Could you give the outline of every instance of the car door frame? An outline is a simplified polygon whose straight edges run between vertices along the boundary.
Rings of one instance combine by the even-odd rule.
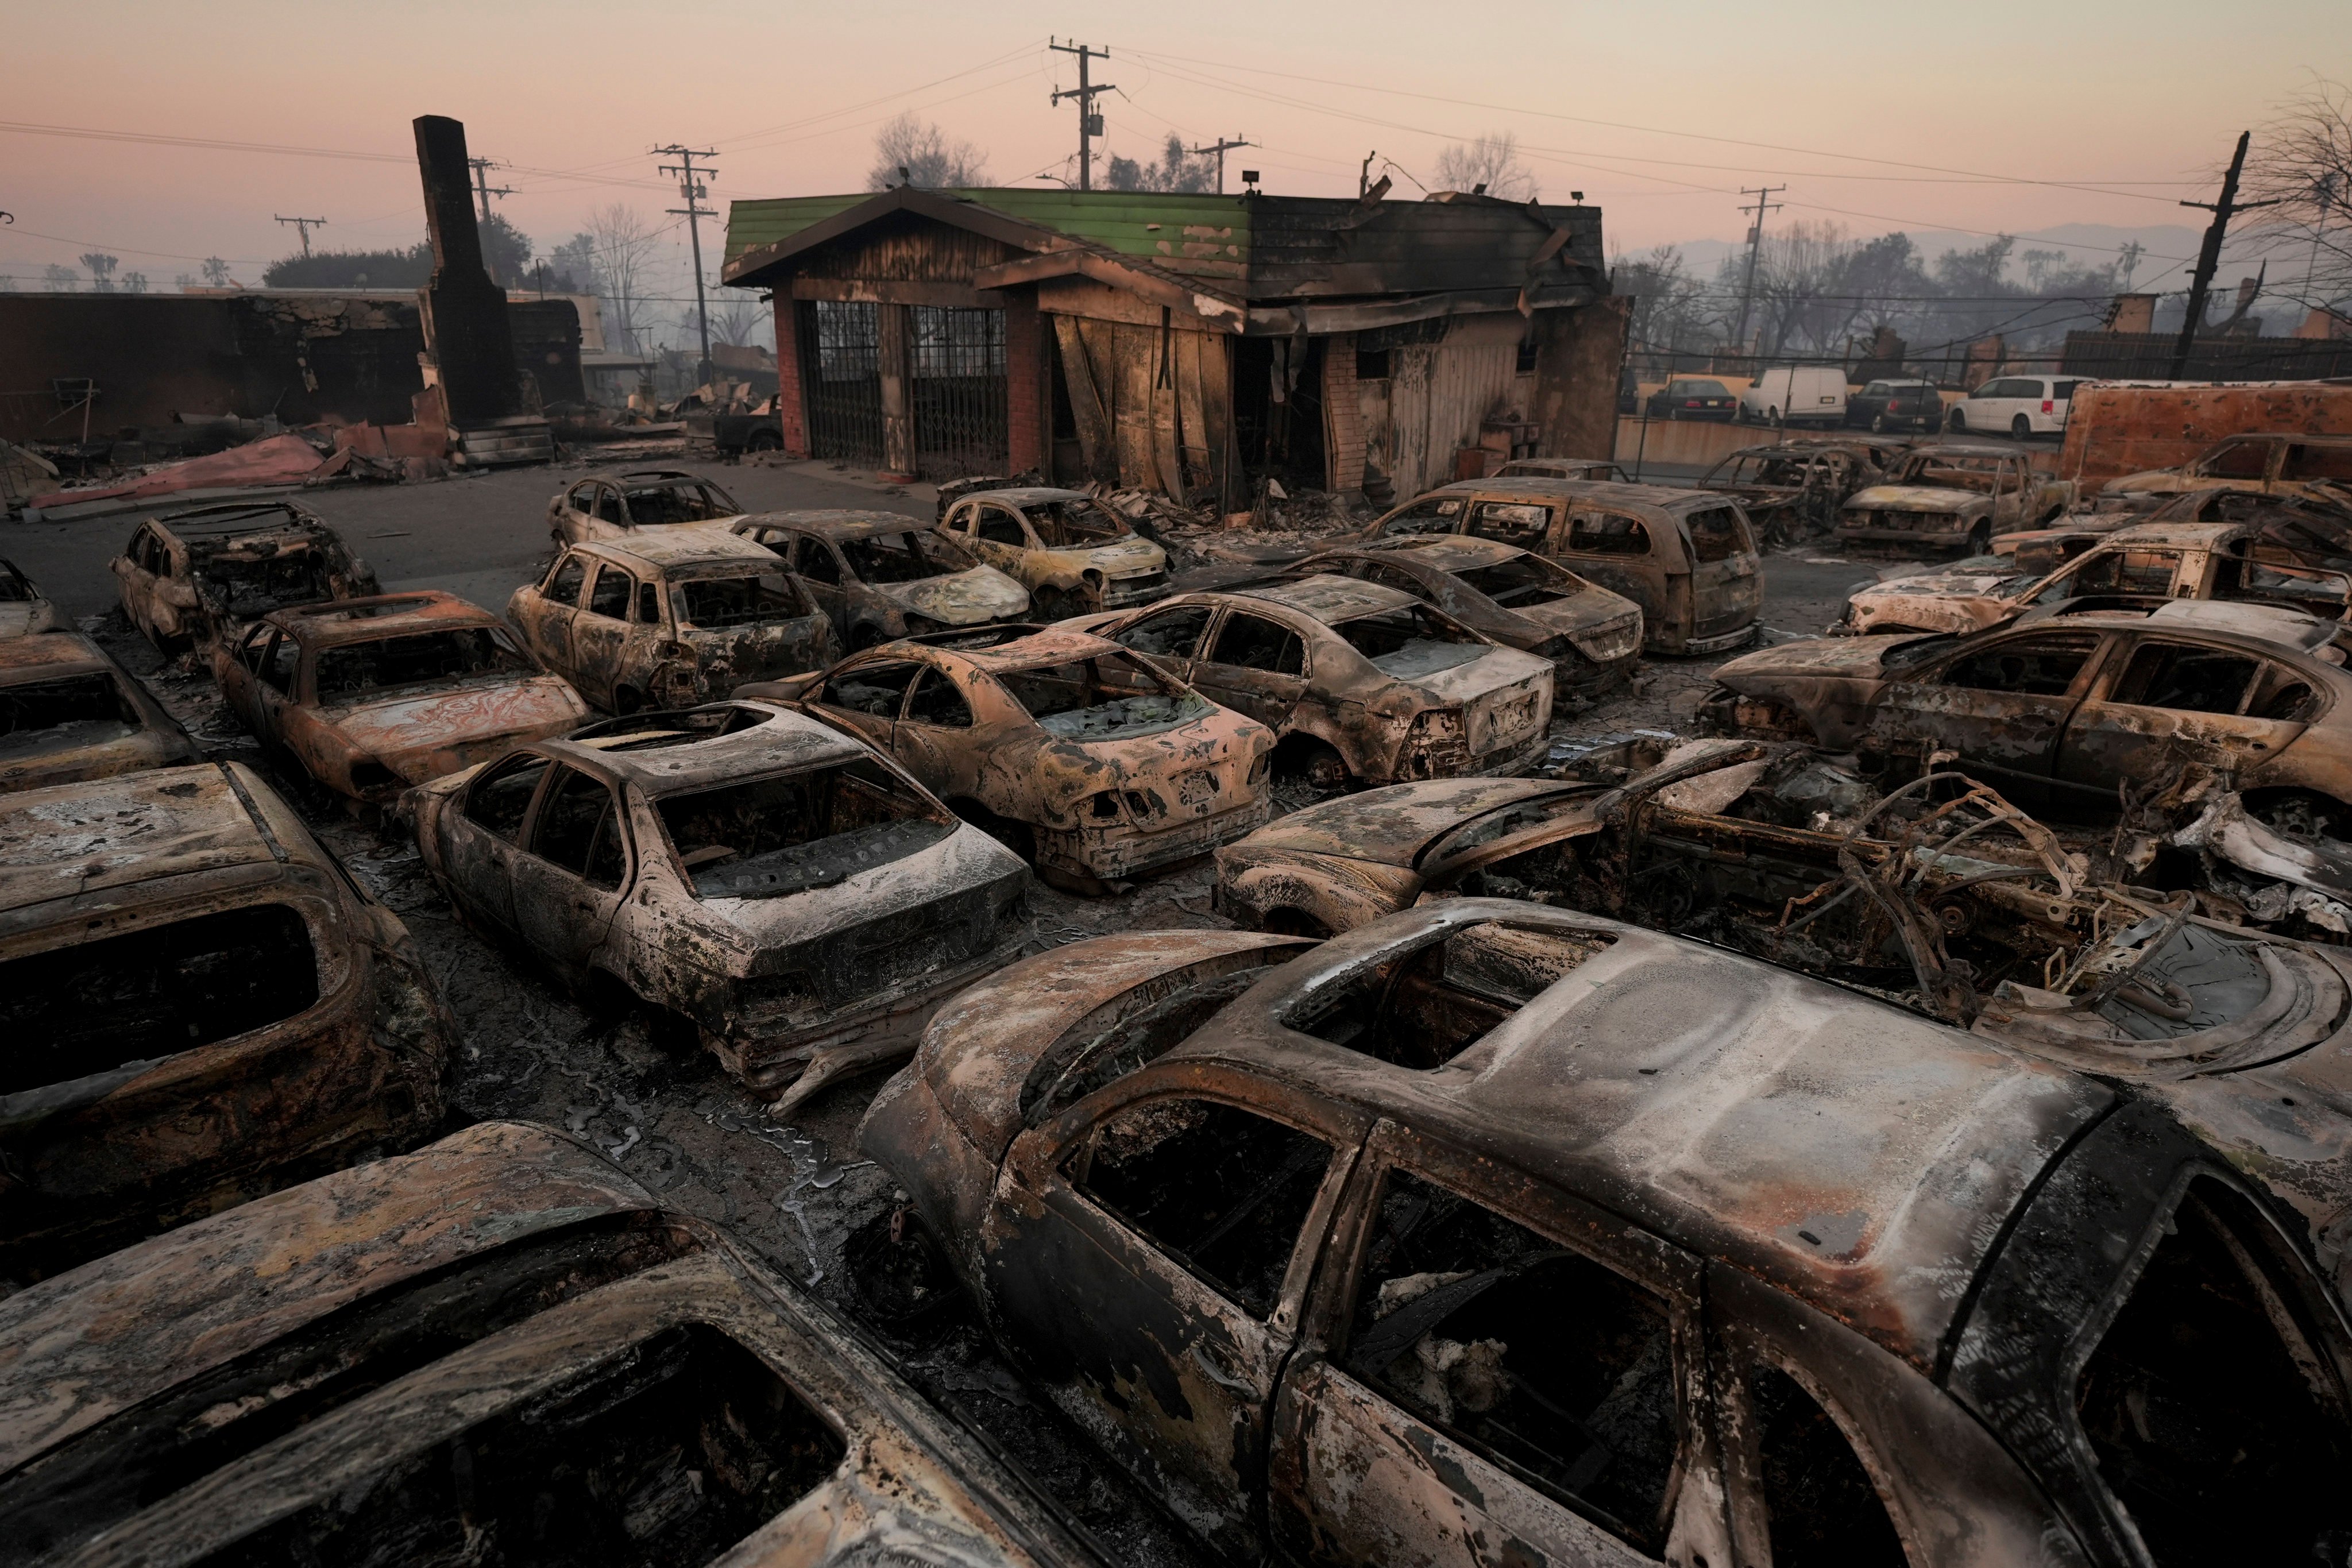
[[[617,782],[564,758],[550,758],[551,767],[541,779],[526,811],[509,869],[516,935],[547,963],[576,980],[593,970],[595,952],[605,945],[615,917],[634,888],[640,861],[630,822],[625,789]],[[600,889],[582,876],[544,858],[534,847],[541,818],[559,780],[574,773],[603,786],[621,837],[625,865],[616,889]],[[559,904],[587,916],[593,935],[572,942],[567,951],[554,951],[537,930],[539,914],[552,914]]]
[[[1983,779],[2013,803],[2032,811],[2053,797],[2060,752],[2073,718],[2114,658],[2119,639],[2116,626],[2074,626],[2014,623],[1969,639],[1921,668],[1885,681],[1874,702],[1865,733],[1868,739],[1885,741],[1881,722],[1897,691],[1905,687],[1931,686],[1938,689],[1977,690],[1990,695],[2010,695],[1984,688],[1947,688],[1941,677],[1959,662],[2007,644],[2062,637],[2090,637],[2096,640],[2063,697],[2047,700],[2054,705],[2063,703],[2064,710],[2055,721],[2040,771],[2014,768],[1959,751],[1958,764],[1975,775],[1998,775]],[[1916,737],[1935,749],[1950,749],[1940,737]]]
[[[1495,1484],[1518,1488],[1563,1521],[1570,1534],[1594,1533],[1626,1565],[1668,1561],[1671,1546],[1694,1547],[1708,1561],[1730,1563],[1728,1521],[1722,1509],[1721,1447],[1712,1394],[1703,1258],[1571,1194],[1381,1117],[1370,1130],[1333,1214],[1292,1353],[1284,1366],[1268,1435],[1268,1533],[1280,1546],[1310,1562],[1315,1541],[1328,1534],[1313,1512],[1309,1447],[1318,1427],[1337,1426],[1341,1401],[1381,1413],[1372,1438],[1392,1444],[1398,1461],[1418,1482],[1407,1507],[1431,1520],[1433,1536],[1456,1535],[1463,1548],[1459,1559],[1430,1558],[1438,1568],[1466,1568],[1494,1561],[1478,1543],[1525,1538],[1486,1510]],[[1663,1298],[1668,1306],[1680,1443],[1658,1553],[1635,1546],[1542,1484],[1468,1447],[1355,1376],[1334,1352],[1349,1327],[1360,1276],[1388,1173],[1400,1169],[1527,1228]],[[1601,1564],[1593,1555],[1547,1556],[1546,1546],[1591,1544],[1533,1542],[1529,1560]]]
[[[1107,1391],[1130,1407],[1150,1394],[1151,1372],[1164,1368],[1189,1415],[1175,1415],[1152,1394],[1166,1419],[1134,1421],[1163,1434],[1181,1428],[1228,1434],[1243,1469],[1238,1498],[1171,1497],[1163,1462],[1129,1437],[1120,1405],[1087,1389],[1074,1357],[1048,1346],[1031,1344],[1032,1371],[1059,1405],[1203,1534],[1231,1546],[1262,1532],[1266,1522],[1266,1462],[1273,1407],[1332,1222],[1374,1121],[1369,1114],[1223,1064],[1162,1060],[1107,1085],[1053,1117],[1016,1133],[1003,1160],[981,1235],[982,1310],[998,1342],[1013,1347],[1087,1323],[1110,1365],[1134,1367],[1140,1375],[1131,1391]],[[1061,1167],[1097,1127],[1138,1106],[1174,1099],[1206,1100],[1258,1116],[1331,1144],[1332,1157],[1294,1245],[1272,1312],[1263,1321],[1160,1250],[1158,1244],[1086,1195]],[[1007,1285],[1063,1290],[1079,1317],[1059,1314],[1034,1337],[1020,1331],[1003,1292]],[[1040,1227],[1050,1221],[1065,1235],[1059,1268],[1023,1268],[1009,1260],[1020,1251],[1016,1222]],[[1159,1310],[1166,1339],[1156,1338],[1139,1320],[1144,1310]],[[1186,1308],[1203,1313],[1222,1334],[1213,1346]],[[1094,1254],[1100,1289],[1075,1278]],[[1109,1284],[1122,1275],[1129,1285],[1121,1310]],[[1254,1401],[1255,1417],[1236,1421]]]
[[[1675,651],[1690,637],[1695,619],[1687,543],[1678,519],[1645,517],[1633,507],[1605,497],[1570,497],[1557,516],[1549,547],[1541,552],[1580,576],[1635,604],[1643,611],[1645,651]],[[1571,543],[1577,516],[1584,512],[1619,515],[1640,525],[1649,544],[1643,552],[1609,553],[1574,549]],[[1639,570],[1617,563],[1643,563]],[[1678,580],[1685,585],[1678,594],[1675,585]],[[1661,542],[1662,531],[1672,542]]]
[[[1223,604],[1213,599],[1185,596],[1157,601],[1125,613],[1118,618],[1092,628],[1092,635],[1112,641],[1144,620],[1175,612],[1197,609],[1207,613],[1191,652],[1180,658],[1167,655],[1149,654],[1118,644],[1124,651],[1171,678],[1191,684],[1191,672],[1199,660],[1202,647],[1211,645],[1211,637],[1221,617]]]
[[[582,600],[570,624],[567,676],[588,700],[609,711],[614,711],[640,586],[646,581],[629,566],[600,555],[586,556],[595,570],[583,584]],[[621,617],[610,617],[588,608],[607,573],[617,573],[630,583]],[[605,622],[618,628],[611,631]]]
[[[1263,603],[1218,604],[1181,679],[1213,703],[1265,726],[1280,739],[1297,730],[1318,728],[1300,723],[1302,713],[1313,701],[1317,637],[1314,633],[1301,630],[1292,618],[1318,627],[1325,635],[1336,635],[1311,618]],[[1217,665],[1201,649],[1214,650],[1228,621],[1237,616],[1246,616],[1276,625],[1301,644],[1301,671],[1296,678],[1239,666]],[[1203,676],[1213,667],[1283,682],[1297,681],[1295,695],[1273,689],[1255,691],[1244,686],[1221,687]],[[1255,710],[1261,706],[1269,711],[1279,705],[1285,710],[1276,718]]]
[[[2315,698],[2325,702],[2331,690],[2324,679],[2279,650],[2253,650],[2203,638],[2189,631],[2135,626],[2119,628],[2063,731],[2053,762],[2053,790],[2061,798],[2111,806],[2116,803],[2114,778],[2133,776],[2110,759],[2076,766],[2073,771],[2092,780],[2104,773],[2108,783],[2067,777],[2069,761],[2083,757],[2084,737],[2108,715],[2161,714],[2174,716],[2175,722],[2117,723],[2112,731],[2142,735],[2141,745],[2174,759],[2201,743],[2198,738],[2181,741],[2182,731],[2206,721],[2231,738],[2201,742],[2233,752],[2232,741],[2242,741],[2249,756],[2234,763],[2200,756],[2193,759],[2227,775],[2227,787],[2237,787],[2238,779],[2273,762],[2309,729],[2311,721],[2274,721],[2107,700],[2141,647],[2151,643],[2200,648],[2252,660],[2257,668],[2241,707],[2263,686],[2268,666],[2284,668],[2311,689]]]
[[[455,869],[462,856],[455,837],[462,832],[479,841],[471,849],[489,865],[499,880],[504,895],[504,904],[486,913],[503,934],[522,940],[514,907],[517,895],[516,861],[529,853],[523,847],[534,831],[539,803],[562,760],[532,747],[519,747],[482,765],[458,790],[437,817],[442,837],[441,857],[450,881],[460,882]],[[493,774],[520,756],[529,756],[545,764],[518,822],[514,840],[503,840],[468,815],[470,797]],[[479,913],[480,892],[475,891],[468,913]]]

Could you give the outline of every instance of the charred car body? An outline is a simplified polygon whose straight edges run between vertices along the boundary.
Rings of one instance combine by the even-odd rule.
[[[2013,448],[1945,443],[1916,447],[1888,471],[1885,482],[1858,489],[1843,501],[1835,535],[1841,542],[1886,547],[1906,546],[1974,555],[1987,552],[1995,536],[2040,526],[2065,510],[2073,497],[2072,484],[2037,473],[2028,455]]]
[[[1555,684],[1549,661],[1498,644],[1403,591],[1326,573],[1230,592],[1187,594],[1142,611],[1073,623],[1141,655],[1213,700],[1269,727],[1283,744],[1283,763],[1325,787],[1477,772],[1511,773],[1530,768],[1546,746]]]
[[[372,596],[380,591],[373,570],[355,556],[324,520],[291,502],[223,502],[168,514],[141,523],[110,567],[118,578],[118,595],[127,616],[160,650],[175,652],[226,637],[272,611],[329,601]]]
[[[1551,660],[1557,693],[1591,694],[1614,689],[1626,681],[1638,660],[1643,639],[1640,606],[1578,576],[1548,557],[1497,542],[1459,535],[1414,536],[1321,552],[1291,569],[1294,577],[1332,573],[1409,593],[1496,642]]]
[[[414,1153],[327,1177],[126,1251],[0,1302],[0,1399],[16,1414],[0,1437],[0,1505],[12,1523],[0,1563],[437,1561],[641,1563],[686,1568],[719,1559],[749,1568],[915,1563],[948,1568],[1048,1568],[1087,1559],[1037,1497],[920,1397],[827,1310],[707,1222],[663,1207],[615,1167],[552,1130],[493,1121]]]
[[[2033,574],[2025,549],[2008,558],[1988,556],[1958,563],[1951,570],[1896,577],[1853,593],[1839,629],[1868,634],[1909,631],[1964,633],[2004,624],[2033,611],[2150,610],[2175,601],[2221,601],[2274,605],[2340,620],[2352,619],[2352,574],[2301,564],[2267,540],[2265,527],[2250,522],[2150,522],[2114,530],[2041,575]]]
[[[755,1090],[796,1103],[833,1078],[912,1049],[911,1027],[945,994],[1018,953],[1028,875],[1019,860],[866,747],[799,713],[759,703],[730,702],[608,721],[516,750],[481,770],[436,781],[407,797],[426,869],[474,925],[514,941],[584,989],[634,995],[690,1020],[726,1068]]]
[[[1847,443],[1822,442],[1753,446],[1727,456],[1696,482],[1696,489],[1720,493],[1738,500],[1760,541],[1787,542],[1829,531],[1835,527],[1843,504],[1856,491],[1881,482],[1885,473],[1863,448]]]
[[[1431,533],[1466,533],[1537,552],[1641,606],[1648,651],[1670,656],[1723,652],[1750,639],[1762,599],[1760,563],[1753,534],[1737,504],[1716,493],[1647,486],[1539,479],[1466,480],[1432,491],[1386,515],[1364,532],[1367,541]]]
[[[686,470],[647,469],[580,480],[551,499],[548,510],[551,534],[559,545],[624,537],[638,530],[661,530],[682,524],[714,523],[723,526],[744,515],[744,510],[723,489],[708,479]]]
[[[443,1075],[456,1034],[402,922],[362,891],[262,781],[236,764],[200,764],[0,796],[0,1003],[9,1064],[0,1092],[0,1273],[22,1279],[65,1267],[123,1241],[333,1168],[371,1150],[404,1147],[431,1134],[441,1114]]]
[[[2180,468],[2150,470],[2109,479],[2099,492],[2100,502],[2130,505],[2136,498],[2175,495],[2203,489],[2235,488],[2286,494],[2323,494],[2352,485],[2352,436],[2289,433],[2241,434],[2224,439]]]
[[[1621,467],[1611,460],[1560,458],[1517,458],[1507,460],[1495,473],[1497,478],[1526,477],[1625,483],[1630,481]]]
[[[72,630],[0,639],[0,790],[33,788],[199,761],[201,754],[194,741],[142,684],[86,635]]]
[[[1457,899],[1387,918],[1310,950],[1293,938],[1192,931],[1097,939],[1034,958],[951,1003],[866,1118],[860,1142],[907,1190],[995,1334],[1074,1418],[1222,1547],[1248,1552],[1256,1516],[1279,1546],[1316,1562],[1484,1563],[1498,1536],[1530,1560],[1591,1563],[1819,1561],[1925,1565],[2281,1560],[2328,1549],[2349,1506],[2328,1478],[2352,1453],[2343,1403],[2352,1346],[2296,1217],[2158,1107],[2104,1084],[1748,958],[1598,918],[1501,900]],[[2161,1388],[2167,1424],[2134,1419]]]
[[[887,752],[966,819],[982,824],[1056,883],[1085,891],[1197,856],[1264,823],[1274,737],[1264,724],[1223,708],[1107,641],[1066,629],[1008,628],[895,643],[852,657],[820,676],[743,691],[801,702],[809,712]]]
[[[520,742],[577,727],[589,711],[568,683],[541,668],[495,615],[443,593],[417,592],[274,613],[232,643],[213,646],[213,674],[229,707],[265,744],[284,752],[315,783],[352,802],[382,805],[411,785],[473,765]]]
[[[63,623],[55,605],[26,574],[11,562],[0,558],[0,639],[60,629]]]
[[[832,623],[799,581],[782,573],[771,552],[731,534],[699,530],[632,534],[618,540],[572,546],[562,552],[540,582],[516,590],[506,615],[541,662],[567,679],[591,702],[614,712],[691,706],[744,683],[824,667],[832,660]]]
[[[875,511],[813,510],[755,514],[734,523],[734,531],[772,552],[832,621],[837,646],[854,650],[904,637],[1018,620],[1029,609],[1029,594],[1010,574],[982,563],[953,540],[897,514]]]
[[[1168,558],[1160,545],[1138,534],[1119,513],[1083,492],[1045,488],[997,489],[963,495],[944,508],[940,527],[979,561],[1003,571],[1028,591],[1038,621],[1055,620],[1084,613],[1127,608],[1165,596],[1169,591]]]

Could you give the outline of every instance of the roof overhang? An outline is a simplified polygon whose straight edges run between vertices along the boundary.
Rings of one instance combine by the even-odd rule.
[[[773,244],[747,250],[722,268],[721,281],[735,287],[772,287],[791,268],[785,265],[800,255],[827,244],[889,215],[903,212],[982,235],[1024,250],[1037,252],[1074,247],[1078,243],[1050,229],[1024,223],[971,201],[909,186],[890,188],[825,220],[811,225]]]

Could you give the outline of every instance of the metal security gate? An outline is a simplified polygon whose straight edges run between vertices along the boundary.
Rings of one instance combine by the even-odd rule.
[[[915,306],[909,311],[912,340],[910,395],[916,470],[924,479],[937,480],[973,474],[1003,474],[1009,462],[1005,310],[1000,309]]]
[[[884,430],[880,375],[880,307],[874,303],[820,300],[799,304],[804,403],[813,457],[878,468],[884,460]]]

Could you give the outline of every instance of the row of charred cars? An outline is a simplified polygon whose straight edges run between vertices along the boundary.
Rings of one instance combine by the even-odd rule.
[[[1056,745],[1135,725],[1157,742],[1223,712],[1255,768],[1278,740],[1116,631],[1183,598],[1081,626],[897,639],[784,687],[578,726],[404,795],[425,856],[459,910],[570,974],[693,1014],[677,979],[723,951],[753,959],[711,1044],[763,1088],[885,1059],[872,1039],[932,1014],[859,1134],[905,1194],[895,1265],[912,1295],[960,1299],[1052,1400],[1221,1555],[1357,1563],[2064,1563],[2347,1561],[2352,1342],[2346,1326],[2352,967],[2329,942],[2284,935],[2223,841],[2264,783],[2225,766],[2166,779],[2137,762],[2121,824],[2053,830],[1977,775],[1995,750],[1937,732],[1792,734],[1807,693],[1768,694],[1736,660],[1710,712],[1729,733],[1559,780],[1458,771],[1341,795],[1221,844],[1214,899],[1235,929],[1129,933],[1017,956],[1022,859],[945,805],[897,746],[934,675],[983,676]],[[560,1132],[492,1124],[211,1214],[0,1300],[0,1558],[88,1562],[1077,1563],[1091,1550],[1058,1508],[898,1378],[886,1355],[712,1226],[677,1214]],[[166,1093],[220,1023],[290,1043],[310,994],[399,969],[406,938],[254,773],[233,765],[167,768],[0,801],[0,845],[20,931],[66,910],[0,993],[22,1039],[54,1041],[0,1127],[80,1133],[127,1173],[194,1148],[213,1118],[248,1152],[282,1135],[224,1072],[209,1096]],[[333,1085],[298,1050],[270,1059],[302,1130],[370,1108],[340,1160],[418,1138],[453,1032],[423,977],[375,991],[360,1048],[382,1082]],[[2334,702],[2343,670],[2263,605],[2263,635],[2212,628],[2199,604],[2085,622],[2095,637],[2233,647]],[[868,1034],[773,1042],[853,994]],[[126,1090],[176,1107],[150,1132],[126,1113],[68,1126]],[[157,1023],[135,1039],[103,1016],[131,974]],[[855,911],[809,952],[756,929]],[[857,693],[893,661],[918,667],[878,713]],[[9,1179],[43,1171],[38,1142],[5,1143]],[[241,948],[184,929],[238,910]],[[173,934],[86,959],[79,938]],[[2202,839],[2162,833],[2163,807],[2195,811]],[[240,1196],[231,1175],[164,1222]],[[102,1215],[139,1196],[81,1176]],[[2282,752],[2334,730],[2316,706]],[[1339,595],[1317,571],[1276,593]]]

